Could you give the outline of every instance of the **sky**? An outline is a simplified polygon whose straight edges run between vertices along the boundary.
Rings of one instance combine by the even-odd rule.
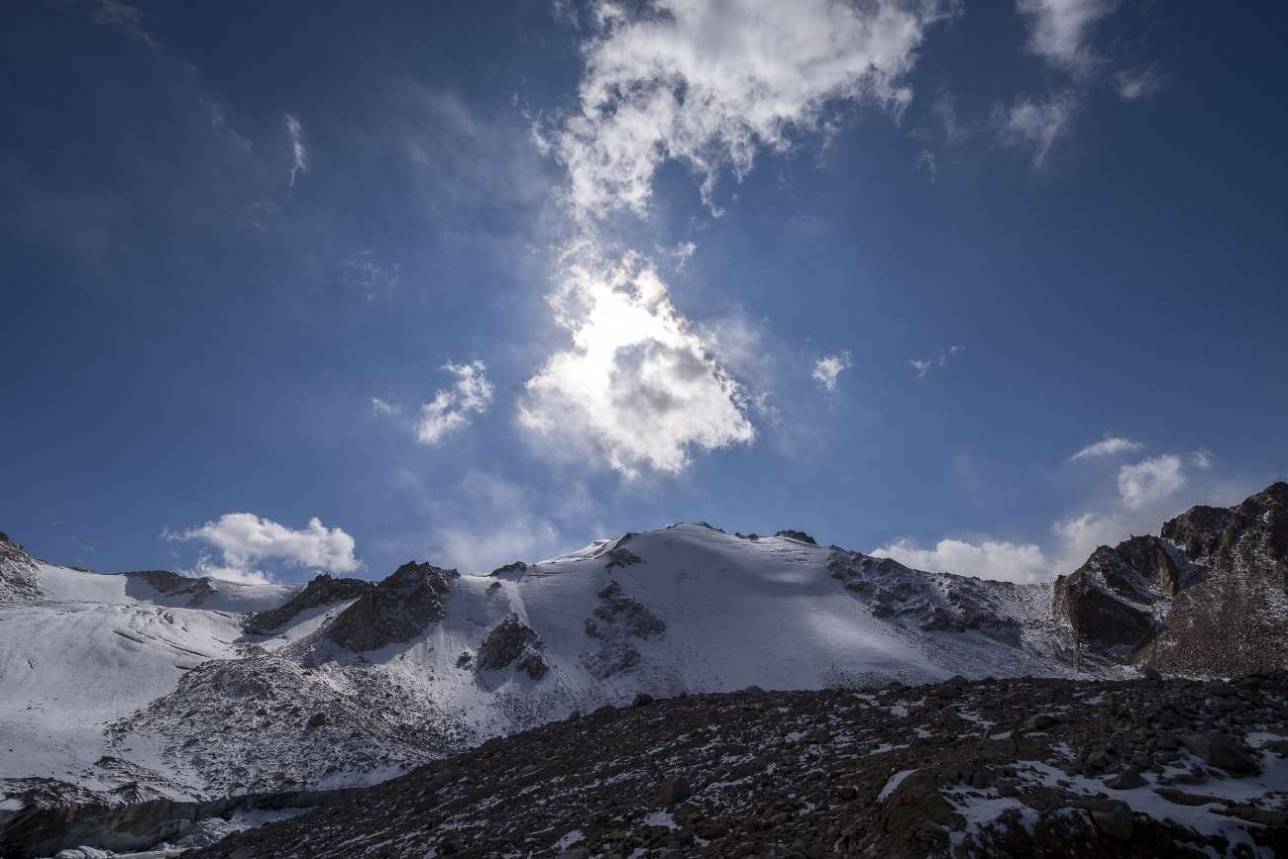
[[[1081,0],[796,0],[720,0],[176,4],[136,0],[36,0],[9,8],[0,41],[0,528],[43,558],[105,571],[160,568],[246,580],[302,581],[321,571],[380,579],[409,558],[474,572],[572,550],[594,539],[691,520],[749,533],[801,528],[822,542],[895,557],[915,567],[1027,582],[1071,572],[1096,545],[1147,532],[1194,503],[1230,504],[1288,474],[1288,369],[1287,61],[1288,9],[1267,1],[1214,12],[1210,4]]]

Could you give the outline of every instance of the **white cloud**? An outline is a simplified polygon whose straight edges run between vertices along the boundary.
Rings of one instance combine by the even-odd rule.
[[[1163,78],[1154,67],[1148,66],[1144,68],[1125,70],[1116,75],[1116,89],[1120,97],[1125,101],[1138,101],[1149,97],[1155,94],[1162,88]]]
[[[875,550],[871,554],[877,557],[890,557],[909,567],[934,572],[948,572],[995,580],[1028,583],[1051,578],[1051,568],[1043,552],[1037,545],[988,540],[976,543],[955,539],[942,539],[932,548],[921,548],[911,540],[900,540]]]
[[[382,417],[398,417],[402,412],[402,407],[400,403],[386,401],[378,397],[372,397],[371,400],[372,409],[375,414]]]
[[[1096,22],[1113,12],[1118,5],[1117,0],[1017,0],[1017,8],[1029,27],[1029,49],[1052,65],[1074,72],[1084,71],[1095,63],[1095,59],[1087,44],[1089,33]]]
[[[637,255],[629,254],[613,265],[604,265],[589,257],[568,266],[562,285],[548,298],[558,323],[570,331],[571,347],[550,357],[527,385],[518,415],[521,427],[561,448],[577,441],[604,456],[612,467],[631,478],[644,468],[675,474],[687,465],[693,448],[708,450],[752,441],[756,433],[743,412],[742,389],[711,356],[712,338],[699,333],[673,307],[667,289],[652,266]]]
[[[828,392],[836,391],[839,375],[844,371],[851,368],[851,355],[849,351],[842,351],[835,354],[817,359],[812,372],[812,378],[819,382]]]
[[[1051,95],[1044,100],[1024,98],[1017,99],[1009,108],[997,107],[994,112],[994,122],[998,129],[1003,142],[1014,147],[1031,150],[1034,167],[1043,166],[1054,144],[1069,131],[1078,106],[1078,99],[1072,89]]]
[[[285,117],[285,124],[290,143],[292,158],[292,165],[289,172],[289,184],[293,187],[298,173],[308,173],[308,154],[303,142],[303,132],[302,125],[294,115],[287,113]]]
[[[934,369],[946,367],[950,360],[964,351],[964,347],[954,345],[946,348],[939,349],[928,357],[919,359],[915,358],[908,360],[909,365],[913,367],[918,378],[923,378]]]
[[[439,389],[431,401],[422,405],[420,416],[416,424],[417,439],[422,444],[431,446],[439,443],[450,435],[463,429],[471,423],[473,416],[484,413],[491,404],[494,389],[486,376],[486,364],[477,360],[468,364],[447,363],[441,368],[457,378],[449,388]]]
[[[1190,453],[1188,457],[1191,464],[1196,468],[1200,470],[1207,470],[1211,468],[1213,464],[1213,458],[1211,453],[1203,448]]]
[[[631,15],[615,3],[601,2],[594,7],[600,31],[585,47],[586,70],[580,89],[580,108],[548,141],[570,173],[569,203],[579,216],[601,216],[621,206],[643,213],[651,196],[653,175],[665,159],[687,162],[701,178],[704,197],[710,205],[720,170],[728,167],[740,178],[751,170],[757,148],[787,149],[793,132],[819,130],[829,99],[865,100],[897,109],[911,97],[901,78],[913,67],[926,27],[940,15],[936,3],[912,5],[885,0],[856,4],[817,0],[754,0],[720,5],[702,0],[658,0],[642,14]]]
[[[1118,474],[1118,488],[1121,501],[1128,509],[1135,510],[1169,497],[1185,486],[1186,479],[1181,458],[1174,454],[1164,454],[1146,459],[1136,464],[1122,466]]]
[[[341,573],[355,572],[362,565],[355,555],[355,540],[340,528],[326,529],[317,517],[311,518],[304,529],[296,530],[250,513],[227,513],[215,521],[168,536],[173,539],[203,542],[221,553],[222,563],[216,564],[204,555],[197,563],[196,571],[204,575],[243,581],[266,581],[269,575],[255,568],[262,561],[277,561],[288,565]]]
[[[1070,457],[1071,461],[1112,456],[1117,454],[1144,450],[1145,444],[1128,438],[1111,436],[1082,448]]]

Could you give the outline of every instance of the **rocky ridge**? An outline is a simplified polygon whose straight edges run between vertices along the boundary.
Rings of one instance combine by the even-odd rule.
[[[1052,612],[1056,620],[1067,632],[1080,660],[1117,662],[1189,676],[1232,676],[1270,666],[1288,668],[1288,483],[1279,482],[1232,508],[1197,506],[1164,524],[1158,536],[1133,537],[1114,547],[1100,546],[1080,569],[1057,580]]]
[[[460,573],[424,563],[410,562],[399,567],[394,573],[364,593],[327,628],[326,635],[332,641],[354,652],[372,651],[390,644],[408,641],[420,634],[429,623],[440,620],[445,616],[444,600]]]

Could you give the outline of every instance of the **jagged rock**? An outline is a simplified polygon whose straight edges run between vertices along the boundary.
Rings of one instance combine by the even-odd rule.
[[[0,531],[0,602],[37,599],[44,594],[37,575],[38,565],[22,547],[10,539],[8,535]]]
[[[812,545],[817,545],[815,539],[808,534],[802,531],[790,529],[784,529],[776,532],[774,536],[787,538]]]
[[[943,573],[929,573],[913,570],[890,558],[878,558],[834,547],[826,565],[831,576],[843,582],[848,590],[863,599],[874,616],[909,623],[924,631],[964,632],[975,631],[1012,646],[1018,646],[1021,639],[1021,622],[1009,613],[1007,601],[1018,593],[1014,584],[999,582],[985,582],[980,579]]]
[[[243,624],[246,631],[253,634],[270,634],[306,610],[360,597],[375,587],[374,583],[363,580],[350,578],[336,578],[324,573],[317,576],[283,605],[273,609],[252,614]]]
[[[445,570],[428,564],[411,562],[403,565],[387,578],[366,592],[330,624],[326,632],[327,637],[354,652],[370,651],[393,643],[409,641],[421,633],[429,623],[439,621],[445,616],[444,601],[459,573],[454,570]]]
[[[1114,547],[1099,547],[1078,571],[1057,580],[1052,609],[1058,623],[1065,625],[1078,651],[1159,671],[1212,676],[1232,676],[1266,667],[1288,667],[1288,568],[1288,483],[1278,482],[1233,508],[1195,507],[1162,525],[1161,537],[1135,537]]]
[[[524,671],[537,681],[547,673],[548,667],[541,655],[542,643],[536,632],[520,621],[517,615],[510,614],[491,630],[478,649],[477,662],[478,669],[487,671],[503,669],[512,665],[518,670]]]
[[[496,576],[502,576],[512,574],[519,574],[525,572],[530,569],[530,565],[522,561],[516,561],[497,568],[489,575]]]

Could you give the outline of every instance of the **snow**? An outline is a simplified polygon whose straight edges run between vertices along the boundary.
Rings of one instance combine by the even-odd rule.
[[[917,768],[900,771],[891,776],[878,794],[877,802],[884,802],[898,787],[907,777],[917,771]]]

